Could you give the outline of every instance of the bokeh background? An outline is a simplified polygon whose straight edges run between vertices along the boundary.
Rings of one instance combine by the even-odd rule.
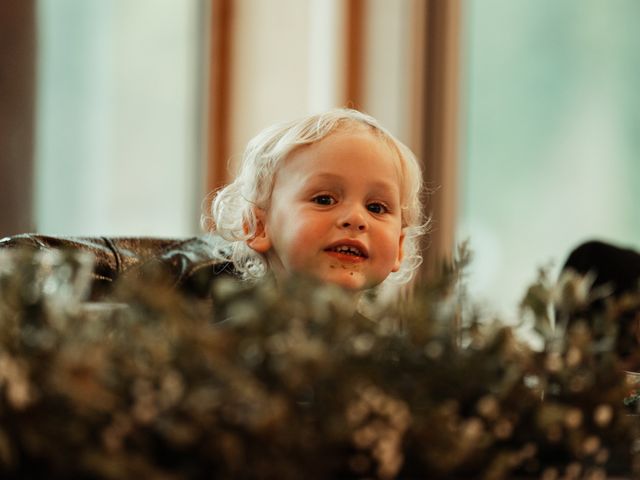
[[[477,0],[467,2],[463,22],[464,47],[462,89],[460,199],[458,237],[468,236],[476,253],[471,283],[475,291],[503,309],[511,312],[526,283],[534,280],[537,266],[549,266],[555,274],[571,249],[586,239],[597,238],[636,248],[640,247],[640,134],[640,38],[634,25],[640,17],[640,2],[632,0]]]
[[[355,106],[372,114],[413,149],[424,161],[426,181],[434,192],[424,201],[434,217],[434,230],[427,245],[425,269],[433,268],[459,242],[468,238],[475,257],[467,280],[473,297],[507,317],[515,313],[526,284],[535,278],[538,267],[548,267],[554,276],[571,249],[584,240],[598,238],[640,249],[640,225],[636,207],[640,202],[640,37],[637,33],[640,3],[633,0],[212,0],[23,0],[0,5],[0,236],[29,231],[60,235],[137,235],[186,236],[199,234],[204,195],[228,180],[247,140],[268,124],[339,105]]]

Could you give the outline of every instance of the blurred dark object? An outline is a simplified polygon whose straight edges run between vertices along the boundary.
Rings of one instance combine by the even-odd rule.
[[[563,267],[562,271],[572,270],[581,275],[593,274],[594,278],[591,290],[604,287],[609,289],[609,295],[602,297],[596,298],[589,304],[588,308],[604,311],[607,300],[621,301],[625,295],[638,293],[640,285],[640,252],[627,248],[623,248],[607,243],[599,241],[590,241],[580,245],[572,251]],[[616,349],[619,355],[628,360],[629,368],[635,370],[640,367],[640,306],[632,303],[623,308],[618,317],[618,331]]]
[[[176,287],[191,295],[206,297],[215,278],[222,274],[235,274],[231,264],[212,258],[213,247],[207,236],[182,239],[154,238],[146,237],[61,237],[31,234],[23,234],[0,239],[0,248],[18,248],[38,250],[61,249],[80,250],[90,252],[95,256],[95,263],[90,298],[96,302],[111,292],[112,285],[117,278],[129,276],[140,276],[152,270],[161,270]]]
[[[640,253],[634,250],[619,247],[599,241],[589,241],[581,245],[572,251],[563,267],[563,271],[567,269],[572,269],[582,275],[592,272],[596,275],[593,288],[607,284],[611,286],[613,290],[612,294],[617,296],[637,290],[640,277]]]

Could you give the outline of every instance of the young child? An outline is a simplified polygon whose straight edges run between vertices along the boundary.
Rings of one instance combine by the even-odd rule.
[[[421,262],[418,241],[426,227],[421,201],[422,179],[420,166],[411,151],[369,116],[352,109],[336,109],[267,128],[249,142],[235,180],[215,194],[211,205],[212,231],[222,244],[217,254],[234,265],[244,279],[256,279],[272,271],[277,281],[293,274],[300,274],[336,284],[356,294],[382,284],[400,284],[408,282]]]

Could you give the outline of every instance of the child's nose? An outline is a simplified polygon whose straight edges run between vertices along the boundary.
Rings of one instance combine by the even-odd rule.
[[[367,223],[365,215],[357,207],[353,207],[348,209],[343,216],[339,220],[339,224],[341,228],[348,229],[352,229],[360,231],[365,231],[367,228]]]

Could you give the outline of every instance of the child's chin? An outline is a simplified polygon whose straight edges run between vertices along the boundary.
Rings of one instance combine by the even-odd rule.
[[[368,288],[366,279],[361,275],[356,272],[344,272],[339,275],[329,275],[324,278],[320,278],[325,282],[335,284],[349,291],[358,292]]]

